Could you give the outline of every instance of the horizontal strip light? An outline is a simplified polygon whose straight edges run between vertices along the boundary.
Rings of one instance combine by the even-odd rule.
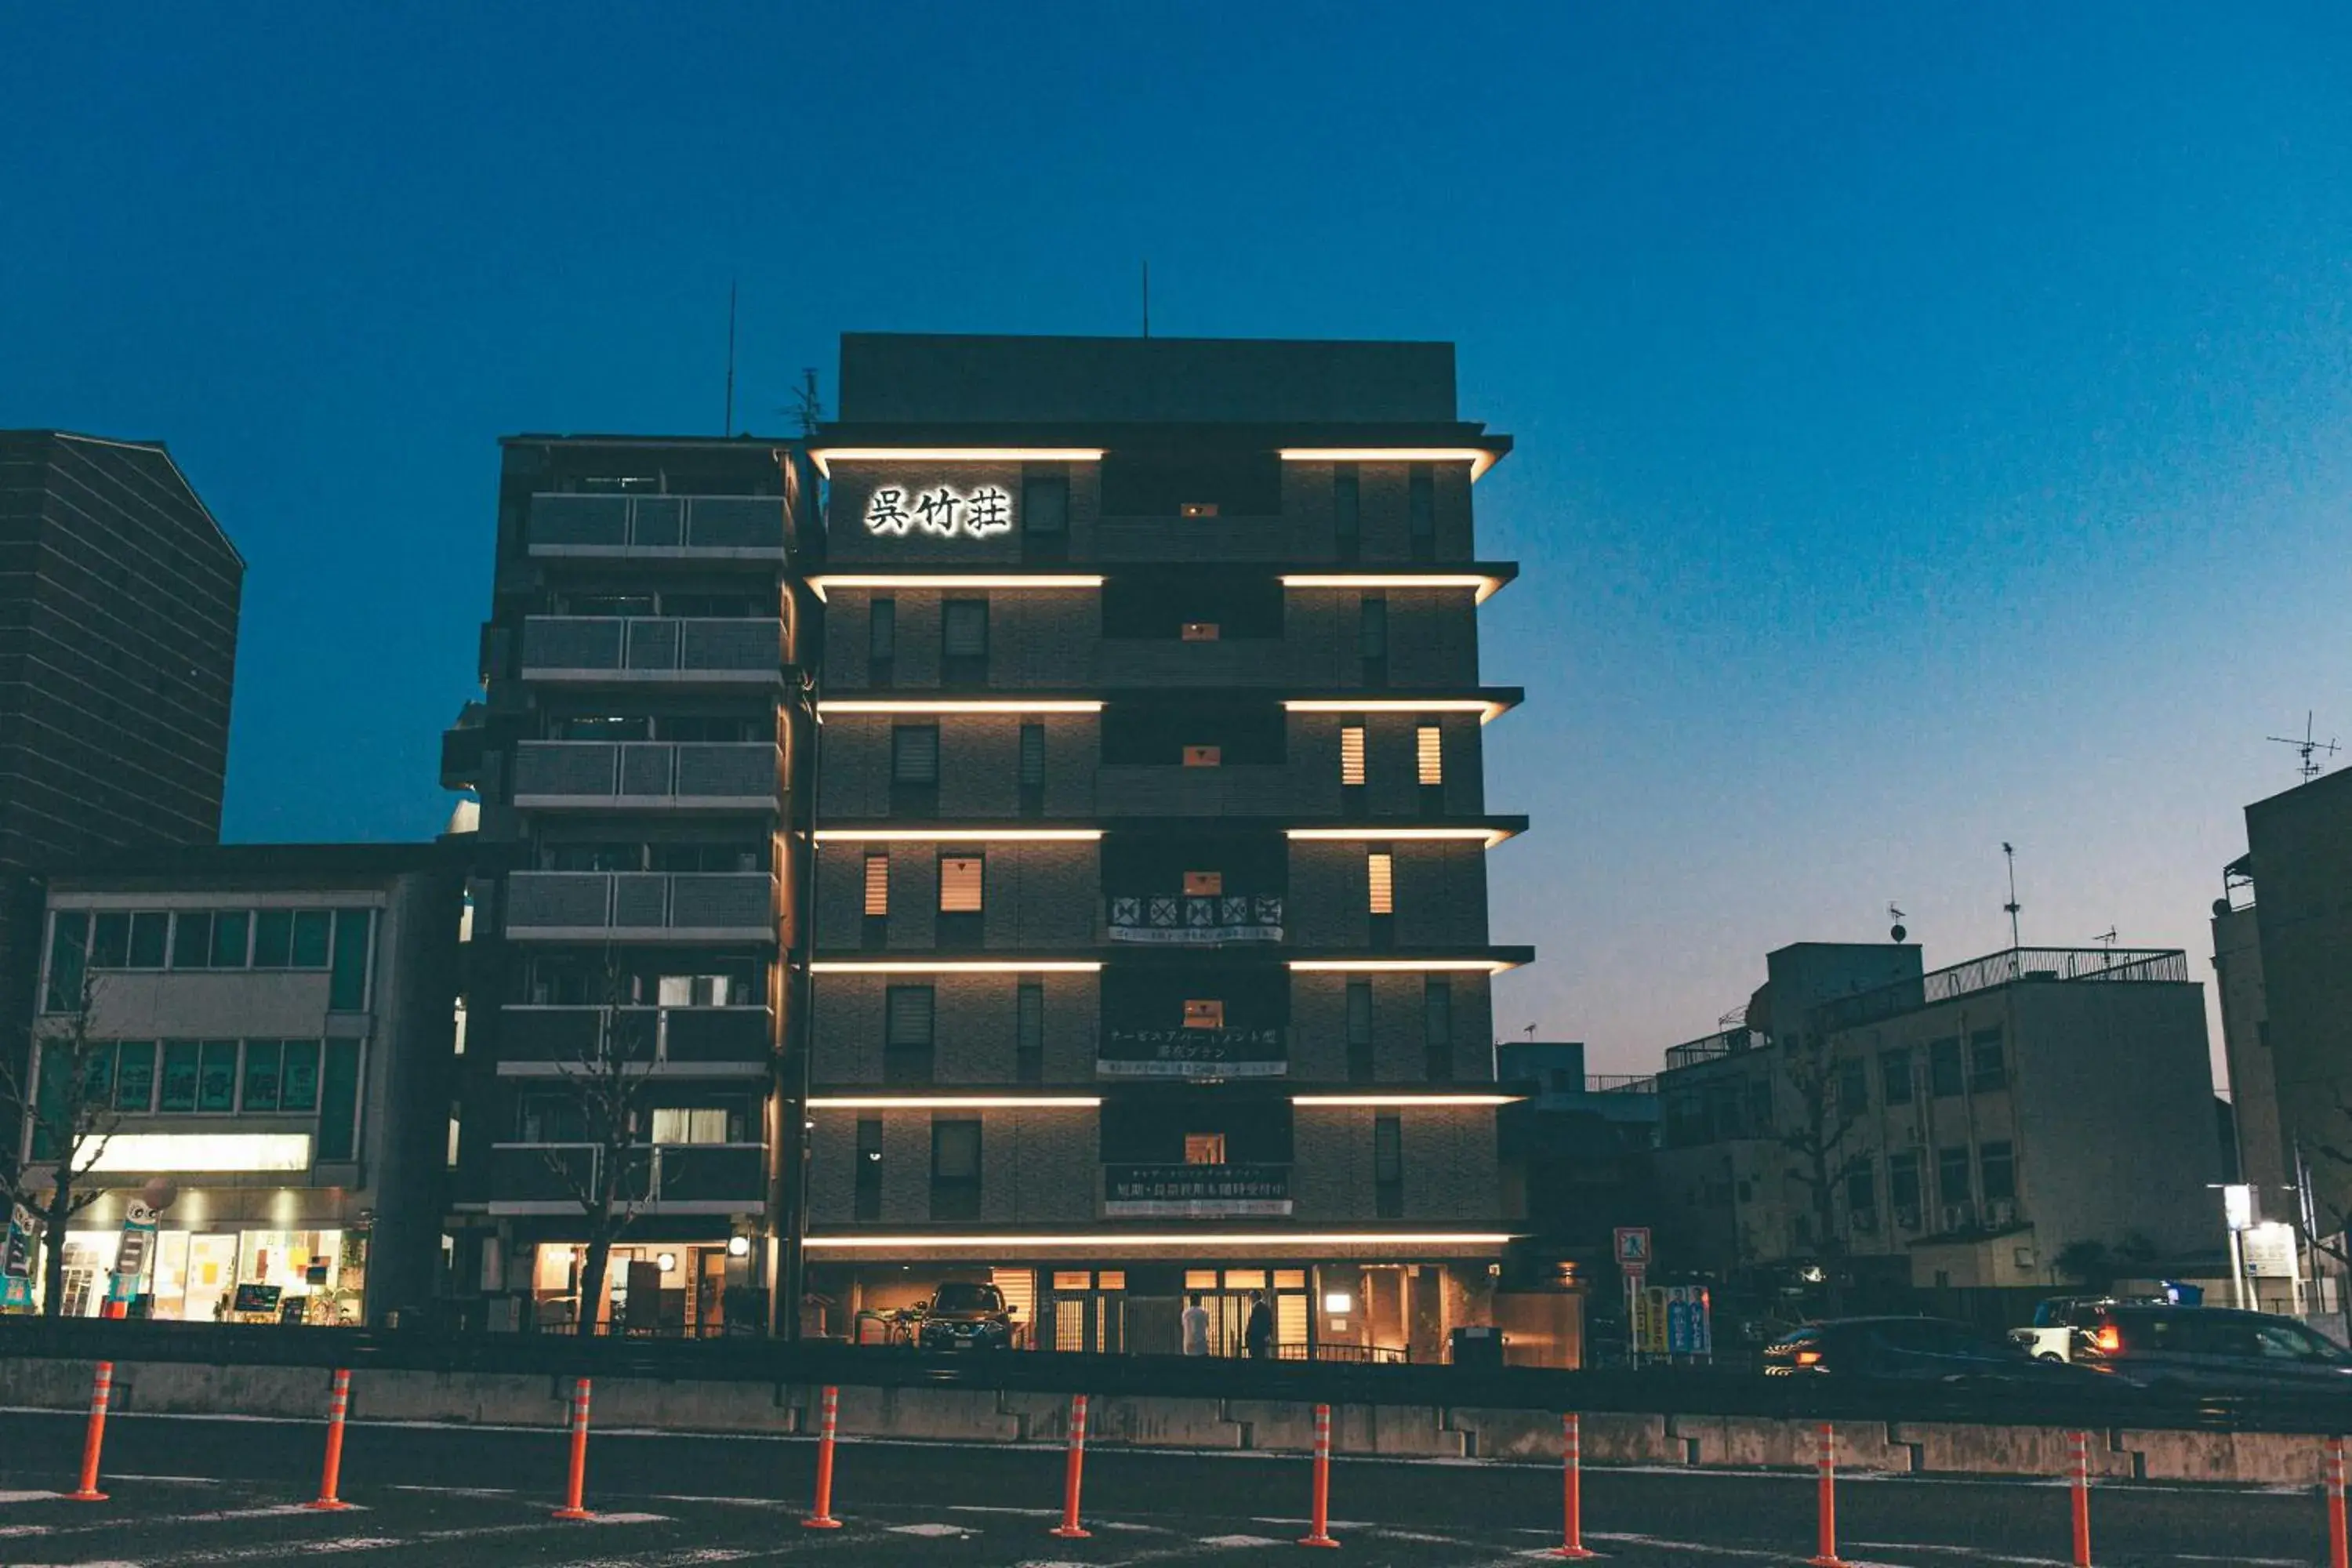
[[[1353,826],[1290,828],[1284,831],[1287,839],[1307,841],[1481,841],[1490,848],[1512,836],[1509,829],[1484,826],[1436,827],[1383,826],[1374,822]]]
[[[1507,705],[1492,700],[1451,698],[1388,699],[1288,699],[1282,703],[1286,710],[1297,712],[1343,713],[1479,712],[1483,725],[1507,710]]]
[[[1100,588],[1106,580],[1099,574],[997,574],[952,573],[927,574],[845,574],[825,573],[812,575],[806,580],[821,593],[833,588],[898,589],[943,588],[948,589],[1077,589]]]
[[[1441,1246],[1504,1247],[1517,1238],[1508,1233],[1341,1233],[1277,1232],[1223,1234],[1187,1230],[1150,1235],[1114,1232],[1067,1235],[872,1236],[809,1236],[803,1244],[811,1249],[875,1251],[942,1247],[1004,1249],[1100,1248],[1164,1247],[1373,1247],[1403,1248]]]
[[[1512,960],[1483,959],[1356,959],[1289,961],[1287,966],[1292,972],[1310,973],[1472,972],[1500,973],[1518,966]]]
[[[916,1097],[849,1096],[812,1098],[807,1103],[811,1110],[938,1110],[959,1109],[1097,1109],[1103,1103],[1099,1097],[1058,1097],[979,1095],[964,1096],[940,1095]]]
[[[876,962],[817,961],[809,966],[814,973],[1097,973],[1104,966],[1100,961],[939,961],[887,960]]]
[[[830,478],[831,462],[985,462],[1052,461],[1082,462],[1099,461],[1105,453],[1102,448],[985,447],[838,447],[810,449],[820,472]]]
[[[1480,574],[1294,574],[1282,575],[1280,581],[1285,587],[1381,590],[1397,588],[1466,588],[1475,590],[1475,603],[1482,604],[1504,584],[1502,578]]]
[[[102,1140],[86,1137],[77,1145],[76,1164],[99,1173],[307,1173],[310,1166],[311,1136],[306,1133],[119,1133]],[[88,1163],[94,1145],[103,1142],[93,1163]]]
[[[1105,704],[1099,700],[825,700],[819,703],[819,714],[947,713],[955,714],[1092,713],[1100,712]]]
[[[1365,462],[1468,461],[1471,465],[1471,478],[1474,484],[1497,459],[1496,454],[1480,447],[1377,447],[1283,448],[1278,454],[1283,461],[1343,462]]]
[[[1524,1097],[1500,1094],[1436,1094],[1433,1095],[1372,1094],[1339,1094],[1332,1095],[1293,1095],[1292,1104],[1302,1107],[1492,1107],[1519,1103]]]
[[[892,827],[888,828],[819,828],[814,835],[818,842],[981,841],[994,842],[1098,842],[1105,835],[1100,828],[916,828]]]

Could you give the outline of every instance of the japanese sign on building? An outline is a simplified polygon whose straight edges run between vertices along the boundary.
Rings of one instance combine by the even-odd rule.
[[[1108,934],[1111,941],[1167,945],[1208,945],[1243,942],[1279,942],[1283,935],[1283,901],[1280,897],[1239,895],[1193,896],[1156,895],[1148,897],[1120,896],[1109,900]]]
[[[947,540],[962,535],[982,540],[1008,531],[1013,524],[1012,495],[1001,486],[984,485],[967,490],[943,485],[913,489],[898,486],[878,486],[869,497],[864,518],[866,531],[878,537],[905,538],[911,531]]]
[[[1097,1058],[1097,1073],[1104,1076],[1227,1078],[1280,1076],[1288,1071],[1284,1030],[1277,1028],[1108,1028]]]
[[[1280,1166],[1159,1164],[1108,1167],[1106,1179],[1105,1214],[1108,1215],[1152,1215],[1196,1217],[1281,1216],[1292,1213],[1287,1168]]]
[[[145,1203],[134,1200],[128,1205],[118,1242],[116,1258],[111,1275],[110,1295],[113,1300],[127,1301],[138,1296],[158,1226],[155,1211]]]

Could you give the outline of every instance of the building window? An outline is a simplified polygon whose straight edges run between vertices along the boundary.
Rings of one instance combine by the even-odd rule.
[[[981,1121],[977,1120],[939,1120],[932,1123],[932,1164],[930,1192],[930,1218],[935,1221],[977,1220],[981,1214]]]
[[[1367,784],[1366,749],[1366,733],[1364,726],[1360,723],[1349,723],[1340,729],[1340,781],[1343,787],[1360,788]]]
[[[1427,1079],[1437,1084],[1454,1080],[1454,1034],[1451,982],[1433,978],[1424,981],[1423,1030]]]
[[[1920,1229],[1921,1180],[1919,1155],[1914,1152],[1888,1155],[1889,1198],[1897,1224],[1906,1229]]]
[[[283,1061],[278,1110],[285,1112],[310,1112],[319,1110],[321,1042],[315,1040],[290,1040],[283,1042]]]
[[[1876,1203],[1874,1171],[1872,1161],[1864,1155],[1848,1163],[1844,1175],[1845,1202],[1850,1215],[1857,1217],[1867,1215],[1874,1216]],[[1856,1228],[1868,1229],[1870,1226],[1858,1223]]]
[[[876,597],[869,603],[867,667],[869,685],[887,688],[894,683],[896,640],[896,601],[889,597]]]
[[[196,1110],[205,1113],[227,1113],[235,1111],[238,1072],[239,1046],[236,1040],[208,1040],[201,1043],[198,1068]]]
[[[328,1006],[331,1011],[357,1012],[365,1010],[368,1005],[368,981],[373,911],[365,910],[341,910],[334,911]]]
[[[1388,679],[1387,605],[1383,596],[1367,595],[1360,599],[1359,634],[1362,684],[1369,687],[1385,687]]]
[[[1991,1141],[1981,1143],[1979,1152],[1981,1196],[1989,1202],[2014,1200],[2016,1194],[2013,1144],[2008,1141]]]
[[[1040,561],[1066,561],[1068,551],[1068,480],[1066,473],[1026,475],[1023,486],[1022,519],[1024,556]]]
[[[61,911],[52,916],[48,984],[45,1000],[46,1011],[67,1014],[80,1010],[89,951],[89,916],[82,911]]]
[[[982,939],[984,872],[982,857],[972,855],[942,855],[938,858],[939,906],[935,942],[941,949],[968,950],[981,947]]]
[[[243,969],[249,965],[251,916],[249,910],[218,911],[213,917],[210,966],[216,969]]]
[[[283,1063],[283,1045],[278,1041],[247,1040],[244,1046],[242,1108],[245,1111],[275,1111],[278,1109]]]
[[[1187,743],[1181,749],[1181,765],[1187,768],[1213,768],[1222,766],[1222,744]]]
[[[1928,1047],[1931,1094],[1937,1098],[1957,1096],[1962,1092],[1963,1079],[1960,1040],[1957,1036],[1930,1041]]]
[[[1937,1164],[1937,1179],[1939,1200],[1948,1209],[1967,1205],[1971,1201],[1971,1163],[1969,1148],[1962,1146],[1938,1148]]]
[[[1869,1109],[1867,1062],[1861,1057],[1844,1057],[1837,1062],[1838,1110],[1842,1115],[1850,1118],[1860,1114]]]
[[[1401,1119],[1394,1115],[1376,1116],[1373,1130],[1373,1164],[1376,1217],[1383,1219],[1402,1218],[1403,1206]]]
[[[889,906],[889,876],[890,859],[887,851],[868,851],[863,858],[863,913],[861,937],[862,946],[868,950],[877,950],[887,945]]]
[[[1372,988],[1370,981],[1349,981],[1346,990],[1346,1036],[1348,1079],[1352,1083],[1370,1083],[1375,1077],[1375,1053],[1372,1028]]]
[[[156,1046],[154,1042],[123,1041],[117,1047],[118,1060],[114,1076],[114,1108],[119,1111],[136,1114],[149,1112],[152,1103],[155,1086]]]
[[[940,735],[938,725],[895,725],[892,731],[891,814],[895,816],[932,816],[938,813]]]
[[[98,911],[89,917],[89,965],[91,969],[160,969],[164,966],[170,918],[168,911]],[[76,915],[62,915],[57,919],[80,919]]]
[[[1041,983],[1026,982],[1019,984],[1016,993],[1015,1082],[1028,1086],[1044,1082],[1044,1027],[1045,987]]]
[[[1353,561],[1360,558],[1360,474],[1354,463],[1335,464],[1333,475],[1333,493],[1336,554],[1340,561]]]
[[[1747,1127],[1750,1136],[1769,1136],[1774,1129],[1774,1099],[1771,1079],[1767,1078],[1750,1080],[1747,1091]]]
[[[1041,723],[1024,723],[1019,731],[1018,766],[1019,814],[1025,818],[1044,816],[1045,772],[1045,727]]]
[[[1421,806],[1425,815],[1441,814],[1444,806],[1444,777],[1442,732],[1439,726],[1433,724],[1416,727],[1417,777],[1421,791]]]
[[[1224,1027],[1224,1002],[1221,999],[1187,999],[1182,1005],[1182,1025],[1187,1028],[1219,1029]]]
[[[1385,849],[1367,853],[1369,912],[1375,917],[1394,915],[1392,853]]]
[[[1226,1136],[1220,1132],[1206,1133],[1187,1133],[1184,1138],[1184,1163],[1188,1165],[1223,1165],[1228,1163]]]
[[[650,1141],[656,1144],[715,1145],[751,1142],[749,1112],[743,1104],[655,1109],[651,1114]]]
[[[320,1121],[316,1159],[320,1163],[351,1161],[356,1157],[360,1130],[359,1103],[361,1042],[355,1038],[326,1040],[320,1078]]]
[[[2001,1089],[2006,1085],[2006,1066],[2002,1028],[1995,1027],[1974,1031],[1969,1037],[1969,1086],[1974,1093]]]
[[[878,1119],[867,1118],[857,1121],[856,1133],[855,1218],[859,1221],[873,1221],[881,1218],[882,1202],[883,1122]]]
[[[930,1082],[934,1075],[934,989],[929,985],[888,987],[886,995],[885,1082]]]
[[[984,686],[988,678],[988,603],[984,600],[950,599],[942,605],[942,685],[953,687]]]
[[[1433,471],[1429,464],[1415,463],[1410,469],[1408,484],[1408,533],[1410,558],[1416,562],[1431,562],[1436,558],[1433,498]]]
[[[1879,1055],[1883,1102],[1889,1107],[1913,1103],[1914,1092],[1911,1056],[1907,1048],[1883,1050]]]

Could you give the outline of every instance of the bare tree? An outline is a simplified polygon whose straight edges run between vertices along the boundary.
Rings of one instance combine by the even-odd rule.
[[[641,1214],[646,1204],[652,1155],[648,1130],[643,1125],[653,1057],[652,1016],[632,1006],[618,957],[608,952],[604,981],[604,1008],[593,1041],[582,1054],[556,1064],[588,1160],[577,1161],[578,1148],[547,1148],[541,1153],[548,1168],[583,1212],[586,1234],[580,1281],[578,1334],[598,1332],[611,1250]]]
[[[1851,1163],[1846,1145],[1863,1110],[1843,1089],[1839,1064],[1829,1036],[1805,1030],[1786,1037],[1780,1045],[1782,1072],[1797,1104],[1798,1120],[1777,1136],[1780,1146],[1791,1156],[1786,1176],[1807,1192],[1816,1251],[1822,1261],[1829,1315],[1837,1316],[1843,1310],[1841,1267],[1846,1249],[1837,1225],[1835,1194]]]
[[[37,1217],[46,1249],[41,1311],[52,1318],[63,1314],[66,1238],[69,1220],[104,1196],[108,1188],[94,1176],[122,1117],[115,1108],[113,1042],[92,1035],[100,978],[85,967],[72,1012],[44,1017],[37,1026],[25,1074],[0,1062],[0,1103],[10,1127],[29,1137],[29,1160],[9,1163],[0,1180],[0,1194],[13,1205],[20,1204]]]

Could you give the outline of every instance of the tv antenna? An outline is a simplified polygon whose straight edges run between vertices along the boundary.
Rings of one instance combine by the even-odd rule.
[[[1891,901],[1887,906],[1887,912],[1893,923],[1890,930],[1890,940],[1898,944],[1906,941],[1907,931],[1903,922],[1906,914]]]
[[[2101,944],[2111,953],[2118,938],[2118,931],[2112,924],[2109,930],[2094,937],[2093,941]]]
[[[803,367],[802,385],[794,392],[792,412],[797,416],[803,437],[814,437],[823,419],[823,410],[818,393],[817,372],[814,367]]]
[[[2326,764],[2317,760],[2318,755],[2331,756],[2340,749],[2333,738],[2326,742],[2315,741],[2313,724],[2314,714],[2307,710],[2305,736],[2299,740],[2286,737],[2265,737],[2269,741],[2295,747],[2300,758],[2298,771],[2303,780],[2307,783],[2326,771]]]
[[[2019,917],[2021,908],[2016,895],[2013,845],[2004,840],[2002,847],[2008,869],[2009,900],[2003,907],[2010,919],[2012,934],[2012,951],[2022,947],[2019,932]]]

